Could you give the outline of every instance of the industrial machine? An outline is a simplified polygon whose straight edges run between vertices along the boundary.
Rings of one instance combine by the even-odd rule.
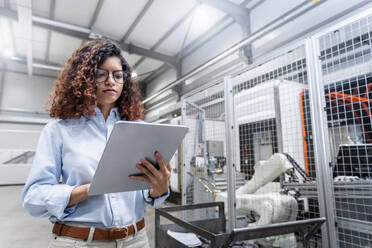
[[[234,99],[236,127],[237,126],[235,137],[236,155],[239,159],[238,170],[246,174],[247,179],[251,178],[254,172],[253,168],[259,161],[268,159],[272,155],[277,152],[285,152],[291,155],[296,162],[308,173],[308,169],[305,165],[301,126],[300,105],[299,95],[304,90],[305,86],[299,83],[283,80],[271,80],[242,91],[235,94]]]
[[[236,191],[236,205],[237,215],[243,216],[248,216],[249,220],[245,225],[252,226],[266,225],[281,222],[292,221],[296,220],[298,209],[296,195],[291,192],[285,192],[281,191],[280,187],[272,187],[278,183],[271,183],[274,179],[287,172],[293,168],[293,166],[286,156],[282,154],[276,153],[267,160],[259,161],[254,168],[254,174],[250,180]],[[289,234],[285,235],[265,238],[256,240],[255,242],[266,247],[297,247],[296,240],[294,234]],[[227,192],[217,193],[216,201],[224,201],[227,206]],[[270,187],[265,187],[267,185]]]
[[[332,164],[334,177],[341,176],[356,176],[361,179],[372,179],[372,120],[370,103],[372,96],[372,76],[367,77],[363,76],[360,78],[355,78],[351,80],[340,81],[335,83],[330,84],[325,87],[326,107],[328,123],[329,136]],[[311,150],[313,145],[311,123],[311,118],[309,109],[303,108],[302,113],[302,117],[304,124],[303,128],[306,135],[304,137],[304,150]],[[303,106],[309,106],[309,92],[306,90],[300,95]],[[309,158],[304,158],[309,167],[315,168],[314,161]]]

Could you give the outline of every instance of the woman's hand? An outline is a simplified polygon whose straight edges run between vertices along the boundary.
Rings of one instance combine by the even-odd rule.
[[[130,176],[131,180],[132,179],[140,180],[145,182],[151,186],[150,195],[153,198],[159,197],[167,191],[169,187],[170,183],[171,168],[170,164],[165,165],[162,157],[158,152],[155,152],[156,159],[159,166],[159,170],[156,169],[151,163],[144,159],[140,159],[142,164],[136,164],[137,168],[147,176]]]
[[[69,202],[67,206],[71,206],[76,204],[89,198],[88,192],[90,185],[91,184],[85,184],[83,185],[77,186],[72,190]]]

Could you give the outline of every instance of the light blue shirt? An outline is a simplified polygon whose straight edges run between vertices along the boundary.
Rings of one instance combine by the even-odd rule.
[[[23,206],[31,215],[39,217],[48,216],[51,222],[78,222],[86,225],[100,227],[114,227],[130,225],[140,220],[145,215],[146,203],[153,207],[164,201],[169,196],[169,189],[166,195],[153,200],[149,196],[149,190],[105,194],[91,197],[75,205],[67,207],[73,187],[80,185],[90,183],[92,179],[109,137],[113,128],[114,123],[120,119],[117,108],[112,109],[106,121],[99,108],[95,108],[96,115],[88,118],[83,115],[80,119],[54,120],[48,123],[44,128],[39,139],[36,153],[31,170],[22,195]],[[63,184],[58,184],[61,177]],[[122,180],[129,180],[127,177]]]

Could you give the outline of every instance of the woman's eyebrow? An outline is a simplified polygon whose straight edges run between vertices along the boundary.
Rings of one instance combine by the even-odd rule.
[[[98,69],[106,71],[110,71],[108,70],[103,68],[99,68],[98,66],[97,70]],[[113,70],[113,72],[120,71],[126,71],[122,69],[117,69],[119,70]]]

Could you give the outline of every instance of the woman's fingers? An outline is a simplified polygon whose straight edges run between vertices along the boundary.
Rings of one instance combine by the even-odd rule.
[[[147,168],[140,164],[136,164],[136,167],[148,177],[148,179],[152,181],[153,179],[154,181],[154,176]]]
[[[150,180],[146,177],[142,176],[129,176],[129,178],[142,181],[150,185],[151,185],[151,184]]]
[[[163,171],[161,172],[165,171],[165,164],[163,159],[159,152],[156,151],[155,154],[156,159],[159,165],[160,171]]]
[[[170,164],[170,162],[167,166],[167,169],[170,173],[172,169],[172,168]]]
[[[157,196],[161,195],[168,190],[170,182],[171,166],[170,164],[165,165],[164,161],[161,155],[156,151],[155,156],[160,168],[157,170],[150,162],[145,159],[140,159],[142,165],[136,164],[137,168],[144,173],[145,173],[146,177],[144,176],[130,176],[130,178],[143,181],[150,185],[152,191],[152,195],[157,197]]]
[[[151,163],[144,159],[142,159],[140,160],[143,165],[144,166],[148,169],[147,170],[151,172],[155,177],[159,177],[159,173],[158,171]]]

